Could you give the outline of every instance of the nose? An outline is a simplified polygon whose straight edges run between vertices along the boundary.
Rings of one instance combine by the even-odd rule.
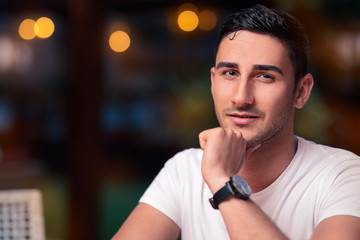
[[[232,93],[232,103],[238,108],[254,104],[255,98],[254,99],[253,84],[252,85],[251,82],[246,79],[239,79],[235,85],[234,85]]]

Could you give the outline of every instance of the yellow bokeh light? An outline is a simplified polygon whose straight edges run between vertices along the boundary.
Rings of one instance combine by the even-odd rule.
[[[45,17],[40,17],[36,22],[34,28],[36,35],[40,38],[46,38],[50,37],[53,33],[55,28],[53,21],[49,18]]]
[[[126,32],[122,31],[116,31],[112,33],[109,39],[109,44],[111,49],[116,52],[122,52],[126,51],[129,48],[130,44],[130,38],[128,34]]]
[[[26,39],[24,40],[29,40],[33,39],[36,35],[35,30],[34,32],[35,21],[32,19],[27,19],[23,20],[19,27],[18,31],[21,38]]]
[[[212,30],[216,26],[217,22],[217,17],[215,13],[209,10],[204,10],[199,13],[199,27],[201,30],[208,31]]]
[[[178,26],[184,31],[192,31],[197,27],[199,23],[199,19],[196,13],[192,11],[188,10],[181,12],[178,17]]]

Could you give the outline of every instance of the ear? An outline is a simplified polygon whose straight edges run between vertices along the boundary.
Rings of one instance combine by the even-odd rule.
[[[212,95],[214,93],[213,90],[214,83],[215,71],[215,67],[213,67],[210,69],[211,77],[211,89]]]
[[[307,74],[302,78],[300,79],[297,85],[294,102],[294,107],[300,109],[303,107],[309,98],[311,93],[314,82],[313,78],[311,74]]]

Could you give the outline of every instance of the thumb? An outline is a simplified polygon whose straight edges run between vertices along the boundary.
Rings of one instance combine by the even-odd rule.
[[[199,135],[199,143],[202,150],[205,150],[206,145],[208,138],[208,131],[206,130],[204,131],[202,131]]]

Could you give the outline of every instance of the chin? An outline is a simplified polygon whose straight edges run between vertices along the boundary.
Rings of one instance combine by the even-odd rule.
[[[247,143],[247,144],[248,149],[250,147],[257,146],[255,145],[261,144],[265,142],[270,139],[272,138],[267,135],[264,135],[260,133],[258,133],[251,135],[246,133],[246,130],[243,134],[243,136]]]
[[[260,141],[248,140],[246,140],[247,144],[247,148],[253,147],[261,143]]]

